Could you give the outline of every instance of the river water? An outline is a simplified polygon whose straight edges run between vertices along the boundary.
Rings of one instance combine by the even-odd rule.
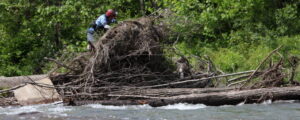
[[[81,106],[64,106],[60,104],[49,104],[29,106],[17,107],[12,107],[0,108],[0,120],[300,120],[300,105],[299,101],[282,101],[271,103],[270,101],[266,101],[261,104],[241,104],[234,106],[229,105],[214,107],[216,106],[207,106],[200,104],[195,105],[182,103],[178,104],[155,108],[151,107],[147,105],[131,106],[106,106],[98,104],[93,104]]]

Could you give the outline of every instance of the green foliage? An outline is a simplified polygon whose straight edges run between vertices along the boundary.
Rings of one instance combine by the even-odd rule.
[[[164,0],[165,4],[174,11],[175,17],[168,18],[171,24],[171,30],[176,32],[170,37],[170,41],[180,40],[177,46],[184,54],[192,54],[200,56],[209,55],[218,67],[226,72],[230,72],[253,69],[274,49],[281,45],[284,45],[280,52],[286,57],[293,55],[299,55],[299,43],[300,2],[296,0],[287,1],[277,0],[270,1],[262,0],[245,0],[241,1],[223,0]]]
[[[279,45],[283,45],[284,46],[283,49],[281,49],[283,53],[283,55],[288,56],[294,55],[299,56],[300,54],[300,35],[295,35],[297,36],[288,36],[280,37],[276,40]]]
[[[212,55],[212,59],[213,59],[218,68],[220,68],[225,71],[232,72],[239,71],[237,70],[243,66],[243,61],[246,61],[243,55],[235,51],[228,49],[220,49],[220,50],[216,52]]]
[[[298,5],[297,4],[293,4],[291,5],[287,5],[286,7],[276,10],[275,17],[277,27],[276,30],[277,31],[279,35],[292,35],[299,34],[300,30],[299,31],[300,26],[300,22],[299,17],[300,14],[298,9],[300,8],[296,6]]]
[[[116,9],[119,13],[118,18],[119,21],[132,18],[141,17],[144,13],[147,15],[155,11],[159,8],[171,10],[173,17],[167,17],[164,21],[170,25],[171,34],[169,39],[165,41],[172,42],[179,40],[176,46],[183,54],[190,55],[202,56],[206,55],[210,56],[217,66],[226,72],[232,72],[242,70],[254,69],[265,56],[271,51],[280,45],[284,45],[281,51],[285,57],[295,55],[299,55],[300,51],[298,46],[300,45],[300,4],[299,0],[238,0],[240,1],[227,0],[144,0],[145,4],[144,9],[140,1],[134,0],[103,0],[99,1],[91,0],[65,0],[63,1],[51,0],[44,1],[40,0],[1,0],[0,3],[0,69],[1,67],[0,75],[9,76],[47,72],[40,69],[52,67],[42,58],[47,57],[59,56],[65,52],[80,52],[85,51],[86,45],[86,31],[90,22],[94,20],[100,15],[110,8]],[[192,63],[196,62],[195,58]]]
[[[87,43],[86,40],[86,31],[89,26],[89,24],[108,9],[116,9],[119,13],[118,18],[121,22],[124,19],[141,16],[139,1],[129,0],[115,0],[117,1],[105,0],[98,1],[92,0],[63,0],[65,1],[49,0],[45,1],[41,0],[17,0],[19,1],[11,0],[0,0],[0,36],[1,34],[0,43],[0,69],[1,67],[0,75],[9,76],[19,75],[36,74],[43,73],[42,69],[47,62],[42,58],[56,56],[60,51],[65,49],[70,52],[80,52],[85,51]],[[146,7],[148,12],[155,11],[150,7]],[[146,2],[146,6],[150,4],[150,2]]]

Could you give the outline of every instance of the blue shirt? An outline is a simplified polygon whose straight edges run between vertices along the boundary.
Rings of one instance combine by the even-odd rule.
[[[96,22],[97,28],[104,28],[104,26],[117,21],[116,20],[116,19],[109,20],[104,13],[103,15],[99,16],[96,21],[95,24]],[[95,31],[95,29],[91,27],[91,28],[88,29],[88,32],[93,34]]]

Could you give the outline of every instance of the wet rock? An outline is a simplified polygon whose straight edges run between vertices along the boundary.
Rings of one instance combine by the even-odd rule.
[[[19,104],[23,105],[40,104],[52,103],[53,102],[60,101],[61,99],[60,95],[57,93],[56,89],[47,87],[42,87],[38,85],[29,84],[25,86],[18,89],[14,90],[14,93],[15,97],[19,103]],[[49,78],[47,78],[40,80],[36,81],[37,84],[39,84],[51,86],[53,87],[53,83],[52,82]]]

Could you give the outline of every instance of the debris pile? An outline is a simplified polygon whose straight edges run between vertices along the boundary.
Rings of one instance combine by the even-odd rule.
[[[193,55],[198,61],[198,68],[192,68],[187,58],[174,47],[167,47],[162,44],[167,35],[165,26],[156,25],[153,18],[140,18],[136,20],[126,21],[122,22],[106,32],[94,45],[93,50],[89,52],[81,53],[66,63],[63,63],[54,59],[45,58],[56,63],[59,67],[63,68],[65,72],[61,73],[54,71],[50,77],[52,83],[48,84],[37,82],[27,76],[23,77],[27,79],[23,84],[8,89],[0,90],[0,106],[14,104],[19,104],[23,105],[33,102],[33,98],[41,103],[40,101],[58,100],[62,99],[67,105],[80,105],[84,104],[97,103],[113,105],[146,104],[153,106],[158,106],[182,102],[193,103],[202,103],[210,105],[237,104],[244,100],[247,103],[259,102],[269,99],[274,100],[295,99],[299,99],[299,87],[278,88],[284,86],[290,86],[299,85],[300,83],[294,80],[298,64],[299,58],[295,57],[291,57],[288,61],[280,55],[274,57],[281,58],[273,61],[272,57],[281,47],[274,50],[253,70],[227,74],[215,66],[211,59],[207,56],[197,56]],[[173,54],[180,58],[175,60],[164,53],[167,49],[169,54]],[[45,92],[49,90],[57,90],[56,95]],[[27,88],[28,95],[24,95],[23,90]],[[291,73],[287,72],[286,68],[291,68]],[[220,87],[218,88],[204,88],[206,87]],[[35,90],[35,88],[44,88],[44,90],[40,89]],[[234,89],[237,87],[241,88],[238,90]],[[235,88],[229,87],[234,85]],[[15,99],[11,99],[14,95]],[[38,90],[40,92],[33,92]],[[262,94],[257,95],[258,92]]]
[[[59,64],[68,70],[68,72],[61,74],[51,76],[51,79],[65,103],[71,103],[74,101],[85,101],[90,100],[94,101],[117,100],[124,98],[127,100],[135,100],[153,98],[154,96],[143,95],[143,97],[135,94],[130,95],[131,91],[142,91],[157,88],[200,88],[217,86],[221,79],[226,79],[229,77],[233,78],[226,81],[227,86],[236,85],[243,89],[245,84],[254,83],[253,88],[272,87],[278,87],[284,84],[283,80],[286,76],[282,70],[282,61],[265,69],[260,68],[272,54],[276,52],[279,48],[275,50],[260,64],[256,70],[227,74],[216,68],[207,55],[205,60],[201,62],[207,65],[202,65],[201,70],[206,67],[206,71],[191,71],[190,65],[187,59],[183,56],[176,62],[169,59],[165,58],[162,42],[166,35],[164,27],[154,24],[154,20],[150,18],[141,18],[136,20],[126,21],[117,25],[105,33],[98,41],[95,45],[95,49],[91,52],[87,53],[83,53],[75,58],[67,65]],[[261,79],[261,81],[255,82],[250,82],[254,79]],[[155,97],[161,97],[166,95],[157,94]],[[178,66],[176,71],[175,63]],[[173,93],[179,95],[181,93]],[[233,81],[234,83],[228,84]]]
[[[68,65],[69,72],[59,75],[52,76],[51,79],[56,86],[63,86],[63,88],[58,90],[63,97],[70,97],[78,99],[102,99],[107,98],[105,95],[110,92],[127,88],[158,84],[164,84],[175,80],[178,76],[173,73],[174,66],[164,58],[162,48],[160,42],[165,36],[163,28],[155,25],[153,20],[149,18],[140,18],[140,19],[129,21],[125,21],[106,32],[98,41],[95,45],[95,50],[88,54],[84,54],[77,57]]]

